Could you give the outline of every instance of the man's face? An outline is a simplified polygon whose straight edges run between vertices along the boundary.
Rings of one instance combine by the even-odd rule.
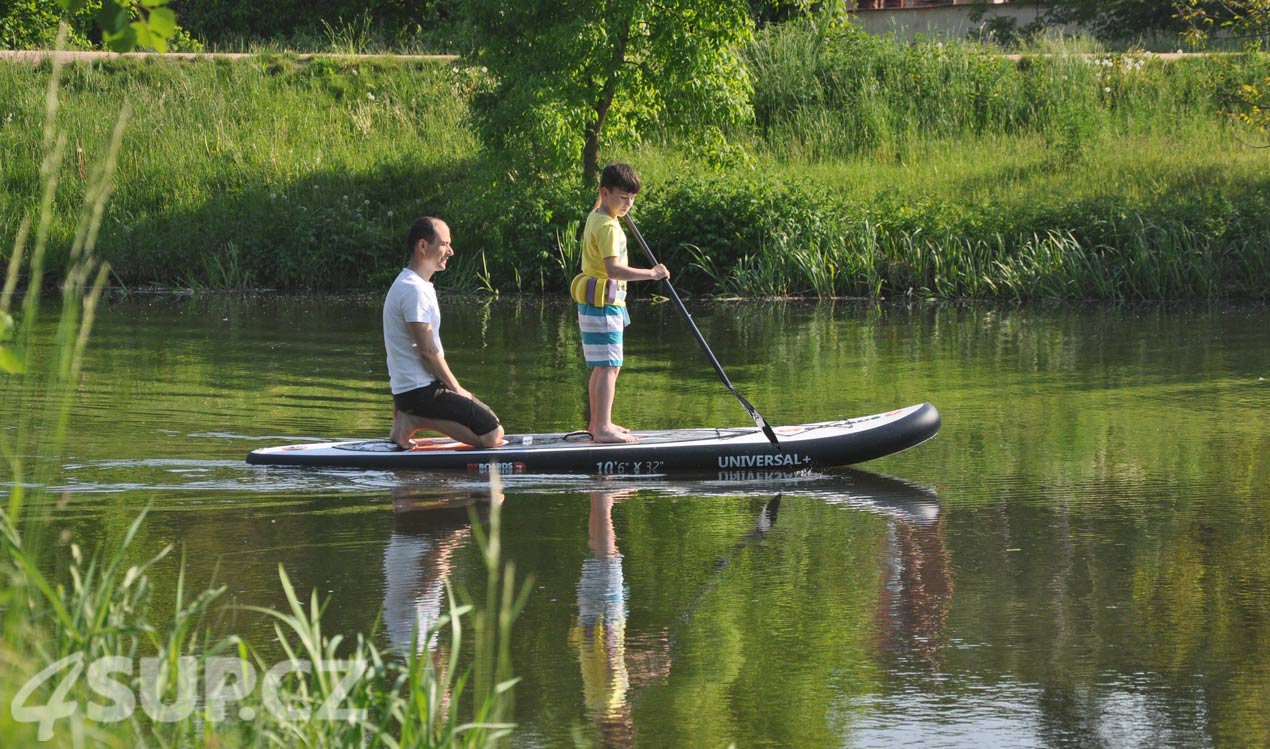
[[[437,238],[432,242],[423,241],[423,254],[425,261],[431,265],[434,271],[442,271],[446,269],[448,258],[454,255],[449,226],[442,222],[437,222],[435,227]]]

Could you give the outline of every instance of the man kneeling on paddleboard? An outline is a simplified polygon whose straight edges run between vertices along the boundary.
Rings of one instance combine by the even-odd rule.
[[[454,254],[448,224],[436,218],[424,217],[414,221],[408,236],[410,259],[388,291],[383,308],[383,331],[394,409],[390,439],[403,449],[412,449],[411,436],[420,429],[429,429],[470,445],[488,448],[500,445],[504,432],[498,418],[490,408],[461,386],[447,364],[439,333],[441,318],[438,300],[431,278],[436,272],[445,270],[448,258]]]

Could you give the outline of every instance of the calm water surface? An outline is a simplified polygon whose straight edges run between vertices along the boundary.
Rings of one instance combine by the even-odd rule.
[[[740,391],[775,425],[865,414],[928,400],[940,408],[945,426],[934,442],[852,470],[757,482],[596,479],[584,476],[509,477],[502,500],[505,554],[533,579],[533,593],[515,632],[518,746],[775,747],[1139,747],[1270,746],[1270,314],[1265,307],[1028,308],[768,303],[693,307],[696,320]],[[477,591],[485,578],[466,505],[488,516],[488,488],[477,476],[250,468],[242,459],[254,447],[322,438],[383,436],[390,420],[376,299],[215,300],[118,300],[100,310],[49,514],[82,543],[116,543],[139,509],[153,507],[133,553],[140,559],[175,541],[183,549],[193,584],[224,583],[237,604],[283,605],[276,567],[331,599],[328,632],[371,631],[380,644],[408,646],[411,627],[441,614],[443,577]],[[516,431],[570,431],[585,424],[585,372],[569,308],[537,301],[483,303],[450,299],[442,332],[454,371]],[[671,309],[642,303],[634,309],[615,417],[633,428],[744,425],[747,415],[724,389]],[[159,611],[175,592],[176,559],[155,570]],[[266,623],[241,612],[232,626],[267,644]]]

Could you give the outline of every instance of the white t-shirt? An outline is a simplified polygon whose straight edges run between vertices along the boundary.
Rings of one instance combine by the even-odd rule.
[[[436,347],[444,355],[439,332],[441,321],[439,305],[433,284],[425,280],[409,268],[403,268],[387,293],[383,309],[383,332],[392,394],[398,394],[433,384],[436,379],[425,367],[407,325],[412,322],[430,324]]]

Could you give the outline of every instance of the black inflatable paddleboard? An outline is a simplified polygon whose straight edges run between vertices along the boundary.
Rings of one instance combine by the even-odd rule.
[[[603,444],[592,442],[586,433],[509,435],[502,446],[489,449],[474,448],[446,438],[418,440],[414,449],[405,451],[386,439],[301,444],[257,449],[248,454],[246,462],[257,465],[326,467],[398,470],[458,470],[484,474],[492,463],[503,473],[550,473],[567,472],[604,475],[627,475],[713,472],[758,475],[851,465],[897,453],[931,439],[940,429],[940,417],[934,405],[924,403],[875,415],[774,428],[781,445],[778,450],[758,428],[701,428],[632,432],[639,439],[632,443]]]

